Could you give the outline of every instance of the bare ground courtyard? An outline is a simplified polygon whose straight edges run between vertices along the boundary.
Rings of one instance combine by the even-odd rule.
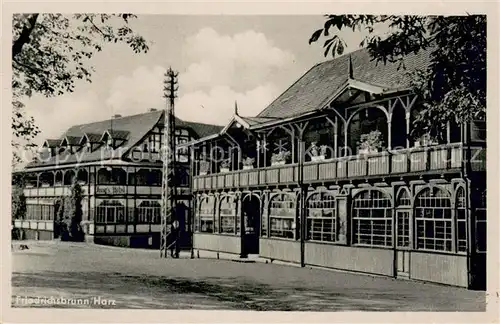
[[[159,259],[159,251],[138,250],[108,247],[82,243],[42,242],[22,242],[29,246],[29,250],[19,250],[17,246],[13,251],[12,302],[13,307],[27,307],[22,301],[24,297],[90,299],[98,298],[116,301],[115,305],[79,305],[70,307],[85,307],[163,309],[218,309],[292,311],[482,311],[485,307],[485,293],[446,286],[325,270],[264,263],[243,263],[219,259]],[[51,307],[65,307],[63,304]]]

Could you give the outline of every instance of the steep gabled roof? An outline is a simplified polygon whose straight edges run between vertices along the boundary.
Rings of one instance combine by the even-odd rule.
[[[220,132],[223,128],[223,126],[208,124],[195,122],[185,121],[178,118],[176,118],[176,126],[179,127],[183,127],[192,129],[193,132],[197,134],[200,138]]]
[[[163,111],[156,111],[139,114],[90,123],[73,126],[66,131],[61,138],[69,136],[77,137],[81,138],[85,134],[99,134],[99,138],[107,130],[112,128],[114,129],[125,130],[129,132],[127,140],[121,145],[125,147],[131,147],[141,140],[159,121]],[[69,154],[65,153],[54,156],[49,159],[42,161],[35,160],[27,165],[27,168],[66,163],[69,164],[79,162],[87,162],[113,158],[118,159],[122,157],[110,150],[96,150],[91,152],[79,152],[75,154]],[[121,153],[125,153],[125,150],[120,150]]]
[[[272,117],[283,118],[298,115],[323,108],[322,105],[349,80],[349,55],[352,62],[352,78],[363,83],[387,90],[394,91],[410,88],[412,79],[411,73],[428,66],[430,62],[430,54],[432,49],[422,50],[417,54],[410,54],[404,57],[404,67],[398,70],[399,64],[395,62],[377,63],[373,60],[367,49],[361,49],[331,60],[315,65],[269,105],[256,117]]]
[[[163,118],[163,110],[159,110],[139,114],[90,123],[72,126],[58,140],[46,140],[43,144],[52,147],[57,147],[63,139],[73,142],[77,138],[79,144],[88,139],[92,143],[99,143],[103,134],[108,133],[115,139],[121,139],[125,142],[119,146],[125,148],[119,151],[121,155],[111,150],[96,150],[91,152],[83,151],[75,153],[66,152],[41,161],[36,160],[28,164],[26,168],[47,166],[57,164],[69,164],[79,162],[88,162],[104,160],[112,158],[117,159],[121,159],[128,150],[139,143]],[[218,132],[223,128],[220,126],[186,121],[176,118],[176,127],[183,128],[190,128],[197,136],[204,137]]]

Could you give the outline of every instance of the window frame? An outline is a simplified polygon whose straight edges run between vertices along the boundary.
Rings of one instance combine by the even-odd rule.
[[[216,205],[216,201],[215,196],[209,195],[201,197],[199,201],[199,205],[196,209],[196,216],[198,225],[195,227],[195,232],[200,233],[216,233],[215,217]],[[211,222],[211,230],[204,230],[204,223],[202,222],[206,222],[205,226]],[[209,205],[204,209],[204,203]]]
[[[394,225],[393,208],[391,198],[388,194],[378,189],[371,188],[359,192],[352,198],[352,211],[351,224],[352,246],[356,246],[378,248],[392,248],[394,245],[393,235],[394,231]],[[374,234],[375,225],[379,226],[379,222],[382,223],[384,234]],[[374,216],[374,211],[382,211],[384,216]],[[384,200],[387,206],[373,206],[378,204]],[[362,237],[369,237],[369,243],[361,241]],[[367,227],[371,228],[368,234],[362,233]],[[363,214],[369,214],[369,216],[362,216],[358,213],[363,210]],[[358,198],[368,193],[369,198]],[[375,242],[383,238],[384,244]],[[374,197],[374,193],[380,196]],[[357,206],[358,202],[360,206]]]
[[[306,201],[306,236],[305,240],[313,242],[332,243],[338,242],[337,231],[338,220],[337,219],[337,201],[333,192],[323,191],[318,191],[309,196]],[[325,226],[325,222],[328,223],[327,221],[331,221],[330,231],[326,232],[324,230]],[[313,215],[311,214],[311,210],[317,211],[321,212],[321,216]],[[318,223],[320,224],[321,230],[318,231],[314,230],[314,225]],[[331,216],[325,216],[325,210],[328,210]],[[319,234],[319,239],[314,237],[315,234]],[[320,200],[314,200],[314,198],[319,196]],[[330,236],[330,240],[323,238]],[[323,198],[326,197],[331,198],[327,200]],[[313,200],[315,206],[311,206]]]
[[[218,207],[218,218],[219,226],[218,226],[220,234],[231,235],[237,235],[238,233],[237,227],[239,223],[237,217],[238,219],[238,213],[237,211],[238,207],[238,203],[234,196],[226,195],[220,197]],[[223,203],[227,203],[229,207],[224,209],[229,211],[232,213],[224,214],[222,212],[223,210]],[[229,220],[229,225],[224,225],[224,220]],[[230,229],[230,231],[226,231],[226,229]]]
[[[268,221],[269,223],[268,230],[269,228],[268,237],[278,239],[296,240],[297,238],[296,228],[297,224],[297,198],[293,195],[289,193],[282,192],[272,196],[269,201],[268,210]],[[273,215],[272,210],[279,210],[284,209],[293,210],[293,215]],[[285,228],[285,222],[282,222],[282,226],[279,229],[273,228],[273,221],[277,222],[280,221],[287,221],[290,223],[289,228]],[[272,203],[287,203],[290,205],[287,207],[274,207]],[[283,198],[287,196],[288,200],[275,201],[279,197]],[[275,231],[280,231],[284,235],[275,235]],[[292,233],[291,237],[287,237],[284,233]]]
[[[456,253],[455,242],[455,232],[454,209],[452,205],[452,199],[451,195],[446,189],[438,187],[424,187],[415,196],[414,209],[414,226],[415,230],[414,247],[415,250],[443,253]],[[436,225],[439,221],[443,223],[443,238],[436,238],[436,234],[437,230]],[[426,231],[428,230],[427,224],[431,223],[432,229],[433,237],[427,237]],[[428,248],[425,241],[433,241],[434,248]],[[443,245],[442,249],[436,248],[436,241],[441,241]],[[436,217],[436,210],[442,210],[442,217]],[[421,227],[424,234],[421,238]],[[422,196],[428,192],[429,196]],[[439,204],[435,199],[440,199]],[[444,196],[436,196],[442,193]],[[425,201],[424,206],[420,205]],[[448,232],[450,236],[447,239]],[[447,244],[449,241],[449,249]],[[421,241],[424,244],[421,246]]]

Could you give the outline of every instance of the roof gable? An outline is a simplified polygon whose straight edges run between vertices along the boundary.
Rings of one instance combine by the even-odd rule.
[[[42,143],[42,147],[53,148],[58,147],[61,141],[60,139],[47,139]]]
[[[65,145],[77,146],[79,145],[81,140],[81,135],[80,137],[74,136],[65,136],[60,142],[60,146],[67,146]]]

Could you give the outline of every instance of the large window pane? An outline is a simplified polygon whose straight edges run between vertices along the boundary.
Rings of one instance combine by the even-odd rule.
[[[392,245],[392,213],[390,200],[383,192],[376,190],[367,190],[356,195],[353,200],[353,244],[388,247]]]

